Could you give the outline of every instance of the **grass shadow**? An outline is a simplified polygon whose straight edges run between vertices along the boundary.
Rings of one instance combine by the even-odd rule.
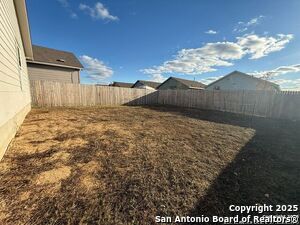
[[[255,129],[255,134],[251,140],[242,148],[232,162],[225,167],[211,185],[206,193],[204,197],[199,198],[193,209],[189,212],[189,216],[199,216],[203,215],[208,216],[217,215],[221,216],[236,215],[236,213],[230,213],[229,208],[230,205],[280,204],[299,204],[300,194],[300,179],[299,175],[300,169],[300,123],[286,120],[278,120],[247,116],[230,113],[219,112],[204,110],[170,107],[146,107],[152,110],[169,113],[176,116],[180,116],[212,122]]]
[[[29,155],[20,153],[19,157],[13,154],[4,162],[10,165],[10,169],[5,173],[0,173],[0,193],[8,204],[6,208],[12,211],[5,221],[7,225],[19,221],[30,224],[154,224],[155,215],[196,215],[228,215],[229,204],[246,205],[258,203],[277,204],[298,203],[300,197],[299,192],[299,153],[300,139],[298,134],[300,124],[296,122],[250,117],[228,113],[170,107],[121,107],[118,108],[76,110],[79,123],[75,120],[69,121],[72,129],[57,131],[53,139],[56,145],[43,152],[36,152]],[[53,170],[66,171],[66,167],[70,169],[69,176],[59,181],[58,189],[54,184],[36,185],[32,183],[39,173],[44,174]],[[31,197],[25,200],[19,200],[20,192],[31,191]],[[45,135],[39,133],[39,129],[35,127],[37,137]],[[68,117],[63,109],[59,115],[63,114],[67,119]],[[90,190],[85,184],[96,186]],[[70,115],[74,116],[74,111],[69,110]],[[49,111],[49,118],[53,119]],[[226,154],[233,154],[229,158]],[[53,191],[48,193],[50,187]],[[244,138],[241,142],[238,138]],[[24,142],[20,139],[20,145]],[[61,118],[57,117],[58,123]]]

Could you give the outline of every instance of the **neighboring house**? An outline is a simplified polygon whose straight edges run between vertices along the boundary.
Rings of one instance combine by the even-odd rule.
[[[94,85],[96,86],[103,87],[107,87],[111,85],[98,83]]]
[[[33,45],[32,47],[33,51],[33,60],[27,60],[27,64],[29,77],[30,80],[44,80],[60,82],[71,83],[80,83],[80,71],[83,67],[82,65],[73,53],[44,47],[37,46]]]
[[[191,80],[188,80],[174,77],[170,77],[160,85],[159,85],[157,89],[159,90],[176,89],[204,89],[206,85],[203,84],[203,83]]]
[[[210,84],[206,87],[206,90],[267,90],[280,91],[280,86],[274,83],[243,73],[238,71],[235,71],[231,73]]]
[[[148,89],[153,89],[151,90],[157,89],[157,88],[161,83],[151,81],[137,80],[132,86],[132,88]]]
[[[26,58],[32,60],[33,56],[29,26],[27,16],[26,5],[25,0],[2,0],[0,3],[1,14],[0,12],[0,64],[0,159],[2,158],[10,142],[14,136],[18,128],[22,123],[25,117],[31,108],[30,86],[27,71]]]
[[[114,82],[108,86],[111,86],[118,87],[131,88],[134,84],[133,83],[119,82]]]

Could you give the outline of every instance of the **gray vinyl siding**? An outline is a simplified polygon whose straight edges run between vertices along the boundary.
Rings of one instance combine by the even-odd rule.
[[[75,83],[80,83],[80,74],[79,70],[76,70],[72,72],[72,82]]]
[[[0,126],[13,116],[24,107],[30,103],[30,90],[27,72],[27,68],[25,55],[16,13],[14,3],[12,0],[0,0],[0,105],[5,106],[0,112]],[[21,66],[19,62],[19,61],[21,61]]]
[[[13,1],[9,0],[1,0],[0,3],[0,91],[5,92],[17,92],[23,89],[28,89],[29,87],[28,79],[26,75],[26,62],[21,38],[17,20]],[[19,66],[18,47],[20,53],[21,63],[21,67]]]
[[[77,70],[69,68],[57,67],[55,66],[43,65],[28,63],[28,67],[29,79],[32,80],[45,80],[58,82],[73,83],[80,83],[79,74],[79,70]]]
[[[31,105],[30,89],[25,54],[15,7],[13,0],[0,0],[0,109],[0,161],[8,146],[26,115],[29,112]]]

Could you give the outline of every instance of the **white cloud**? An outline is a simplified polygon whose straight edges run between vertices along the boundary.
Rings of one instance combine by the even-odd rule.
[[[70,17],[74,19],[78,18],[77,14],[71,9],[70,5],[68,0],[57,0],[63,8],[65,8],[68,13],[69,13]]]
[[[234,31],[235,32],[241,33],[249,30],[249,28],[257,26],[265,17],[261,15],[260,16],[253,18],[249,21],[247,22],[241,22],[243,21],[237,22],[239,23],[235,26]]]
[[[167,78],[163,76],[160,74],[151,74],[151,81],[163,83],[161,82],[164,82]]]
[[[264,78],[273,78],[277,76],[282,75],[289,73],[295,73],[300,72],[300,64],[294,64],[296,65],[282,66],[278,67],[272,70],[260,71],[256,71],[252,73],[248,73],[252,75],[253,75],[257,77]]]
[[[212,29],[209,30],[204,33],[209,34],[217,34],[218,32],[214,30],[210,30]]]
[[[293,64],[295,65],[281,66],[271,70],[260,71],[256,71],[248,74],[255,76],[260,78],[269,80],[279,85],[280,85],[282,90],[292,90],[296,91],[296,90],[300,91],[300,78],[299,74],[298,77],[294,79],[292,78],[287,78],[289,79],[283,78],[286,76],[282,76],[280,75],[285,75],[291,73],[300,73],[300,64]],[[280,76],[280,78],[276,77]]]
[[[227,41],[223,42],[207,43],[203,47],[190,49],[183,49],[177,52],[177,54],[174,59],[166,61],[161,66],[155,66],[141,70],[146,74],[159,74],[178,73],[191,75],[202,74],[202,73],[216,71],[216,67],[225,66],[232,66],[234,61],[242,58],[246,55],[250,55],[250,59],[257,59],[266,56],[272,52],[278,51],[284,48],[285,46],[293,37],[292,35],[286,35],[280,34],[275,37],[262,37],[252,34],[250,35],[245,35],[242,37],[238,37],[236,42]]]
[[[281,89],[284,90],[300,91],[300,79],[275,79],[277,80],[272,80],[272,82],[277,83],[279,86],[280,84]]]
[[[89,56],[85,55],[81,56],[80,57],[80,58],[83,64],[84,64],[85,70],[90,78],[96,81],[101,81],[110,77],[113,75],[113,70],[109,67],[105,65],[102,61],[96,58],[93,58]]]
[[[294,64],[296,65],[282,66],[278,67],[272,70],[260,71],[261,72],[256,71],[251,73],[247,73],[247,74],[252,75],[256,77],[264,79],[269,80],[279,85],[280,85],[282,90],[299,90],[300,92],[300,76],[294,79],[288,78],[290,79],[281,78],[277,78],[277,76],[284,75],[290,73],[300,73],[300,64]],[[211,76],[213,77],[202,78],[204,79],[199,79],[199,82],[201,82],[207,85],[223,77],[224,76]]]
[[[230,42],[219,42],[215,43],[209,43],[204,46],[200,48],[192,49],[183,49],[178,52],[174,60],[170,60],[165,62],[160,66],[155,66],[141,71],[147,74],[154,74],[175,73],[179,73],[192,75],[215,71],[215,66],[230,66],[233,64],[227,60],[232,59],[238,59],[242,57],[243,53],[242,49],[237,44]]]
[[[118,20],[118,17],[116,16],[111,15],[107,8],[105,8],[105,7],[102,3],[98,2],[97,2],[94,7],[91,7],[85,4],[80,3],[79,8],[80,10],[84,11],[89,14],[92,18],[97,19],[110,20],[114,21]]]
[[[275,37],[260,37],[254,34],[249,34],[251,35],[246,35],[242,37],[238,37],[237,40],[238,40],[237,44],[241,46],[244,50],[246,54],[247,53],[251,55],[250,59],[257,59],[268,55],[269,53],[282,50],[285,46],[287,44],[293,39],[293,35],[291,34],[286,35],[282,34],[279,34]]]
[[[72,12],[70,13],[70,17],[74,19],[78,18],[78,15],[76,13]]]

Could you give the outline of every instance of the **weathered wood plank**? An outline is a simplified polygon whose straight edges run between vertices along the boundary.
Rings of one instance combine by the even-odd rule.
[[[32,103],[34,106],[49,107],[76,106],[92,106],[99,105],[108,106],[128,104],[139,105],[156,104],[158,99],[149,96],[155,90],[136,89],[112,87],[89,85],[75,84],[44,81],[31,81],[31,87]]]
[[[236,113],[274,118],[280,118],[296,120],[300,120],[300,92],[283,92],[261,91],[220,91],[198,90],[165,90],[159,91],[142,89],[124,88],[76,84],[72,84],[44,81],[31,81],[31,87],[32,105],[44,107],[71,106],[91,106],[100,105],[104,106],[125,105],[174,105],[174,106],[216,110]]]

